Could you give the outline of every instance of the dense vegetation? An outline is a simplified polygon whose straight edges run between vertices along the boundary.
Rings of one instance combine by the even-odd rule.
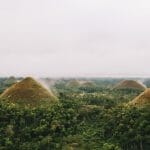
[[[82,87],[70,88],[65,86],[64,82],[59,82],[54,86],[54,90],[59,98],[59,102],[51,106],[45,105],[44,104],[34,108],[21,106],[17,104],[14,104],[9,101],[0,100],[0,149],[5,150],[69,150],[150,150],[150,106],[140,107],[136,107],[125,105],[131,100],[142,92],[141,91],[132,89],[118,90],[113,90],[107,86],[103,87],[101,86],[87,87],[89,88]]]

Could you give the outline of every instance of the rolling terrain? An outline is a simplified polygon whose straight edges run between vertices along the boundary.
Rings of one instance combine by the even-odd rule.
[[[113,88],[126,79],[100,79],[91,78],[89,79],[49,79],[47,78],[43,81],[48,81],[49,89],[45,88],[43,84],[31,77],[19,78],[20,80],[14,83],[12,83],[7,88],[6,83],[7,79],[1,79],[0,81],[1,89],[3,89],[2,93],[0,96],[0,149],[9,150],[9,149],[20,150],[28,150],[35,149],[39,150],[43,149],[50,150],[150,150],[150,144],[149,140],[150,136],[150,130],[149,126],[150,122],[150,90],[145,88],[145,87],[134,81],[127,82],[130,86],[130,88],[126,88],[128,84],[123,84],[123,88]]]

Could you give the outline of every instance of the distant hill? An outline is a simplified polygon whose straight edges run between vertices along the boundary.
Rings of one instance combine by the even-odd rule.
[[[41,78],[39,79],[40,81],[41,82],[45,85],[49,87],[50,87],[54,86],[57,80],[58,79],[46,78]]]
[[[79,81],[75,79],[71,80],[65,85],[70,88],[73,87],[79,87],[80,85],[80,81]]]
[[[149,89],[150,87],[150,79],[148,78],[146,80],[145,78],[143,82]]]
[[[38,82],[32,78],[30,77],[28,77],[19,82],[6,89],[1,95],[0,98],[6,99],[11,101],[12,102],[16,102],[20,104],[30,105],[34,106],[39,104],[40,103],[44,102],[48,102],[52,103],[56,101],[57,101],[55,96],[49,91]]]
[[[12,76],[8,78],[2,83],[5,85],[11,85],[17,82],[17,79],[14,77]]]
[[[130,102],[129,103],[129,104],[137,106],[149,105],[150,103],[150,88],[148,89],[147,89],[134,99]]]
[[[125,80],[120,82],[113,88],[116,89],[134,89],[145,90],[146,87],[142,84],[134,80]]]
[[[84,81],[82,82],[81,83],[81,87],[95,87],[96,85],[94,82],[90,81]]]
[[[12,85],[17,82],[18,82],[18,79],[12,76],[8,78],[1,78],[0,81],[0,94],[4,92],[4,90],[5,90]]]
[[[77,87],[86,87],[84,88],[89,87],[93,87],[97,85],[94,83],[94,82],[86,80],[79,80],[73,79],[75,80],[71,80],[65,85],[68,87],[74,87],[72,88]]]

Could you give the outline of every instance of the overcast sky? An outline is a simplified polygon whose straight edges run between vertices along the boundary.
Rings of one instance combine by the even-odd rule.
[[[0,76],[11,76],[9,75],[22,76],[30,75],[39,76],[61,77],[72,76],[101,76],[150,76],[150,5],[150,0],[0,0]]]

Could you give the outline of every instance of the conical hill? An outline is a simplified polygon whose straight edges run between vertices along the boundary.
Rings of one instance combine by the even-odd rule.
[[[72,88],[77,87],[81,86],[80,85],[80,81],[79,81],[75,79],[71,80],[66,84],[66,86],[71,88],[72,86]]]
[[[120,82],[113,88],[116,89],[134,89],[145,90],[146,87],[140,83],[134,80],[125,80]]]
[[[147,89],[134,99],[130,102],[129,103],[129,104],[137,106],[150,105],[150,88]]]
[[[48,102],[52,103],[56,101],[57,101],[55,96],[48,90],[44,87],[38,82],[32,78],[31,77],[27,77],[21,81],[17,83],[16,83],[7,89],[2,93],[1,98],[9,100],[13,102],[16,102],[22,104],[33,105],[37,105],[42,102]]]
[[[15,77],[12,76],[8,78],[4,81],[5,86],[6,85],[11,85],[17,82],[17,79]]]

